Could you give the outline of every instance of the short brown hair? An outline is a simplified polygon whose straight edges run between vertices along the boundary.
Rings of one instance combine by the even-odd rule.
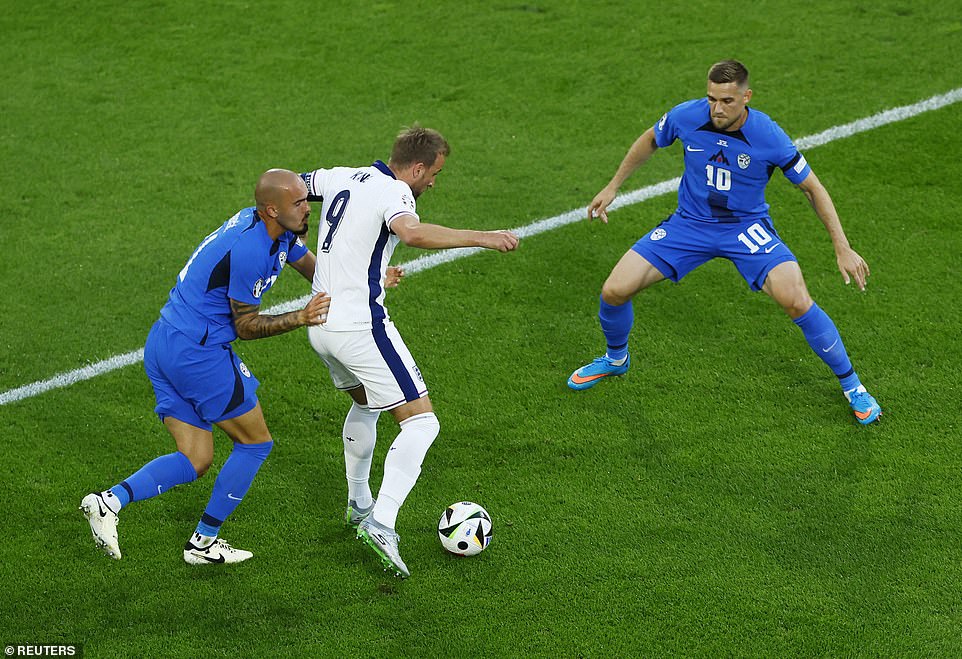
[[[404,129],[399,133],[393,146],[390,159],[393,164],[401,167],[414,163],[422,163],[431,167],[440,153],[446,157],[450,154],[450,145],[438,131],[415,124],[412,126]]]
[[[747,68],[738,60],[726,60],[715,63],[710,69],[708,73],[708,80],[715,83],[735,83],[740,87],[747,86],[749,75]]]

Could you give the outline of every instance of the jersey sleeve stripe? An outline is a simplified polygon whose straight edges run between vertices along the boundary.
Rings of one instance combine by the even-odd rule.
[[[787,172],[794,167],[795,167],[799,160],[805,161],[800,152],[796,151],[794,156],[789,162],[779,167],[783,172]],[[801,167],[804,168],[804,163]]]
[[[402,215],[410,215],[421,221],[417,213],[407,210],[395,212],[390,218],[386,220],[385,224],[390,231],[390,226],[393,221],[398,217]]]
[[[313,182],[314,172],[309,172],[305,173],[301,173],[300,176],[304,181],[308,192],[307,201],[312,202],[323,202],[323,197],[315,192]]]

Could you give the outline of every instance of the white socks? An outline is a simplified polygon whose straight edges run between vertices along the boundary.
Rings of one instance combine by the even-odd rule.
[[[218,536],[208,536],[195,532],[191,535],[190,542],[196,549],[205,549],[213,544],[217,537]]]
[[[868,390],[862,385],[857,386],[859,387],[843,392],[845,396],[849,403],[851,403],[851,395],[855,392],[859,392],[864,393]]]
[[[348,485],[348,499],[354,501],[356,506],[362,510],[370,507],[374,503],[369,485],[370,468],[376,440],[376,425],[380,413],[361,406],[355,402],[348,413],[343,426],[342,436],[344,447],[346,474]]]
[[[374,521],[390,529],[394,529],[399,509],[413,487],[420,473],[422,463],[427,452],[440,430],[439,422],[433,411],[409,417],[400,423],[401,430],[388,452],[385,462],[383,480],[372,515]]]
[[[606,353],[606,357],[611,361],[612,365],[617,366],[622,366],[627,360],[627,355],[617,360],[613,359]]]

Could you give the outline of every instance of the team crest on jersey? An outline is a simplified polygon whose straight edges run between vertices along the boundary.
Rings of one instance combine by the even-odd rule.
[[[742,153],[737,156],[737,163],[740,169],[746,169],[749,167],[751,160],[749,154]]]
[[[239,366],[238,367],[241,372],[245,377],[249,378],[251,377],[251,373],[245,363],[241,362],[239,362]]]
[[[724,150],[720,150],[709,158],[709,162],[716,162],[714,163],[729,165],[729,161],[725,155]]]
[[[656,228],[651,234],[650,239],[653,241],[657,241],[662,239],[666,237],[667,233],[663,228]]]

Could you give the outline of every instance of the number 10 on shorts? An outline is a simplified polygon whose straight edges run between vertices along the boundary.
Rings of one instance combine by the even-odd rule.
[[[772,236],[758,223],[753,223],[745,232],[738,234],[737,239],[747,247],[752,254],[756,253],[760,248],[768,243],[772,241]]]

